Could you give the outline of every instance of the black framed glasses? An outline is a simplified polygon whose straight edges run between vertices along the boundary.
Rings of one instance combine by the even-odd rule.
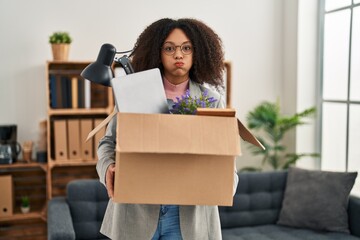
[[[184,55],[188,55],[193,53],[193,47],[191,43],[192,42],[185,42],[180,45],[180,46],[169,42],[166,42],[161,48],[163,52],[167,55],[172,55],[177,51],[175,50],[179,47],[181,51]]]

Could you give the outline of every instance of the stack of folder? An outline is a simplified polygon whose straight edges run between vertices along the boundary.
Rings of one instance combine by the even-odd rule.
[[[94,138],[86,142],[86,138],[88,134],[93,128],[94,125],[98,125],[104,119],[92,118],[75,118],[71,119],[61,119],[53,121],[54,131],[54,152],[55,150],[54,159],[56,161],[66,161],[71,160],[88,161],[92,161],[97,160],[97,156],[96,151],[99,140],[104,136],[105,132],[105,128],[104,128],[96,134]]]

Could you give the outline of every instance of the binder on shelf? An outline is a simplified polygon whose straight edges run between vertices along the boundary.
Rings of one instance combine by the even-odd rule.
[[[80,131],[80,120],[78,119],[69,119],[67,120],[68,134],[67,133],[68,141],[68,153],[69,159],[73,160],[76,159],[80,160],[81,158],[81,150]]]
[[[54,127],[54,140],[55,160],[65,160],[68,158],[67,143],[67,133],[66,120],[55,120],[53,121]]]
[[[86,142],[87,135],[93,128],[93,119],[89,118],[87,119],[81,119],[80,122],[80,126],[81,146],[81,156],[83,160],[94,160],[93,153],[93,140],[88,141]]]
[[[12,176],[10,175],[2,175],[4,176],[0,176],[0,191],[1,195],[0,202],[0,217],[11,216],[13,215],[13,189]]]
[[[90,108],[91,106],[91,84],[89,80],[84,80],[84,107],[86,108]]]
[[[97,162],[98,158],[97,153],[97,148],[100,140],[105,134],[105,130],[106,132],[105,126],[103,129],[102,127],[100,131],[95,134],[94,139],[94,158]],[[94,127],[99,125],[104,119],[95,118],[94,121]]]
[[[56,76],[52,74],[50,74],[49,77],[49,87],[50,103],[50,107],[53,108],[57,108],[57,100],[56,81]]]
[[[72,106],[72,92],[71,88],[72,88],[71,80],[69,77],[65,76],[61,76],[61,86],[62,102],[63,108],[71,108]]]
[[[77,77],[72,77],[71,80],[71,96],[72,102],[71,107],[77,109],[79,107],[78,104],[78,97],[79,99],[78,92],[78,82],[79,82]]]
[[[55,84],[56,100],[56,105],[55,103],[56,107],[54,108],[61,108],[65,107],[63,105],[62,86],[62,82],[61,77],[57,75],[56,77],[55,75],[56,81],[55,79],[56,85]]]
[[[84,108],[85,106],[85,80],[83,78],[79,78],[78,81],[78,107],[80,108]]]

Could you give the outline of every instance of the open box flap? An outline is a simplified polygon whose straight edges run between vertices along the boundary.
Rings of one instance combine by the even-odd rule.
[[[242,139],[262,149],[263,150],[265,150],[265,148],[258,139],[254,136],[252,134],[242,123],[239,119],[237,119],[238,123],[238,125],[239,133]]]
[[[111,114],[107,116],[105,120],[103,121],[91,131],[88,135],[86,139],[86,142],[94,136],[97,132],[108,124],[112,118],[116,115],[118,111],[115,108],[114,110]]]
[[[235,109],[227,108],[227,109],[207,108],[198,108],[197,111],[197,115],[206,116],[216,116],[231,117],[235,117],[236,112]],[[240,135],[243,140],[248,142],[264,150],[265,150],[265,148],[258,140],[243,124],[239,119],[237,119],[239,132]]]
[[[239,133],[242,139],[264,150],[265,148],[251,133],[242,123],[238,118],[237,120]],[[198,109],[198,115],[217,116],[234,117],[235,115],[235,110],[231,109],[219,109],[201,108],[203,109]],[[107,125],[110,121],[118,112],[115,108],[114,111],[103,121],[90,132],[86,140],[87,141],[95,135],[99,130]]]
[[[236,118],[231,118],[204,116],[200,117],[192,115],[154,114],[119,113],[117,117],[117,151],[132,153],[174,153],[215,155],[224,156],[235,156],[240,155],[240,140]]]

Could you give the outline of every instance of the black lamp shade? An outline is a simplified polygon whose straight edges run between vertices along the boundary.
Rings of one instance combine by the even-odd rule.
[[[113,62],[116,52],[116,50],[114,46],[110,44],[103,44],[101,48],[98,56],[96,61],[90,64],[81,72],[81,76],[90,81],[99,84],[106,86],[110,86],[110,81],[113,77],[113,72],[111,66]]]

